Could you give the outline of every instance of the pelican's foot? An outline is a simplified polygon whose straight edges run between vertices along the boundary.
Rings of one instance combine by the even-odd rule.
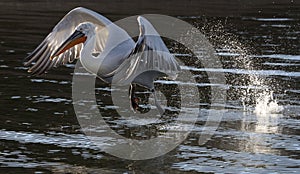
[[[146,113],[150,111],[151,110],[151,106],[148,101],[150,94],[148,93],[144,93],[149,90],[142,87],[139,87],[135,84],[131,84],[129,91],[130,105],[133,112]]]
[[[132,96],[131,99],[131,107],[134,112],[138,111],[139,107],[139,103],[140,99],[138,97]]]

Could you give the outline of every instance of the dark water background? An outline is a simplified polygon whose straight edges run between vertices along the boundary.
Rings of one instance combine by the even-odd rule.
[[[11,1],[1,0],[0,5],[0,123],[0,173],[139,173],[194,173],[198,172],[237,173],[299,173],[300,159],[300,61],[300,3],[295,1],[269,1],[265,0],[248,2],[240,1],[160,1],[143,2],[139,1],[69,1],[65,2],[47,1]],[[171,152],[155,159],[142,161],[133,161],[116,158],[94,147],[80,130],[80,126],[73,111],[71,95],[72,65],[55,69],[43,76],[35,77],[28,74],[22,64],[23,58],[38,45],[54,26],[68,11],[77,6],[90,8],[106,16],[113,21],[132,15],[151,13],[171,15],[188,22],[199,28],[213,44],[223,64],[223,69],[216,69],[214,73],[226,73],[227,101],[223,119],[215,135],[204,145],[197,145],[197,139],[206,118],[200,116],[194,130],[184,142]],[[178,48],[174,48],[170,42],[166,45],[181,59],[190,59]],[[210,106],[204,98],[199,104],[203,106]],[[97,95],[104,93],[106,88],[98,88]],[[200,111],[215,110],[209,107],[203,107]],[[195,72],[204,70],[194,68]]]

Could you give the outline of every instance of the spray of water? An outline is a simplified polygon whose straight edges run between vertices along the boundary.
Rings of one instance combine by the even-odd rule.
[[[283,106],[280,106],[277,102],[277,100],[273,98],[273,91],[265,91],[261,93],[260,93],[257,99],[256,98],[256,103],[254,111],[257,115],[266,115],[274,113],[278,113],[282,111],[283,110]]]
[[[232,87],[231,91],[228,95],[229,99],[237,101],[243,107],[244,111],[249,112],[253,112],[257,115],[266,115],[274,113],[278,113],[282,111],[283,107],[279,105],[277,101],[274,97],[274,93],[273,89],[276,87],[269,80],[264,77],[257,74],[253,73],[257,68],[254,61],[252,56],[255,51],[251,47],[241,43],[236,35],[230,33],[225,30],[226,20],[225,23],[221,21],[215,22],[207,22],[207,20],[205,25],[201,27],[201,31],[205,34],[214,45],[217,49],[217,54],[221,56],[221,60],[225,62],[230,62],[227,64],[225,63],[224,68],[233,69],[237,71],[242,70],[247,73],[237,75],[231,74],[227,76],[227,82]]]

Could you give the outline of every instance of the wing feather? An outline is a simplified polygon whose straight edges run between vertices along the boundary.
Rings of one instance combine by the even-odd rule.
[[[123,84],[128,84],[132,82],[137,83],[144,86],[149,88],[153,88],[153,81],[157,78],[161,76],[167,76],[171,79],[175,79],[177,77],[177,73],[180,71],[180,67],[176,60],[170,52],[166,46],[158,33],[148,20],[143,17],[139,16],[137,19],[139,24],[140,30],[140,34],[137,42],[134,49],[130,55],[120,66],[116,71],[113,78],[114,83]]]
[[[111,24],[112,22],[103,16],[95,12],[81,7],[79,7],[72,10],[66,15],[62,18],[60,22],[54,27],[52,31],[32,53],[26,57],[24,65],[27,66],[33,65],[28,71],[34,74],[42,74],[44,73],[53,67],[57,67],[64,64],[68,62],[73,62],[74,60],[79,58],[79,54],[82,47],[78,45],[62,54],[56,58],[52,60],[50,58],[55,50],[73,33],[75,29],[80,23],[85,22],[91,22],[95,24],[97,29],[102,34],[97,34],[96,45],[95,51],[102,52],[105,47],[105,44],[107,39],[108,31],[105,31],[105,26]]]

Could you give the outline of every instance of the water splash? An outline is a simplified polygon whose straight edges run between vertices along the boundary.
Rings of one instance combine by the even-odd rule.
[[[269,74],[261,74],[253,73],[258,70],[256,64],[257,64],[254,59],[253,61],[254,53],[258,52],[251,47],[251,41],[247,40],[247,43],[241,43],[240,39],[237,36],[226,31],[225,26],[227,24],[220,21],[216,23],[209,22],[204,25],[199,29],[206,35],[216,48],[217,54],[223,60],[224,64],[224,68],[229,68],[239,70],[244,72],[243,74],[237,75],[233,78],[228,77],[227,81],[232,87],[239,86],[243,86],[243,88],[239,88],[233,89],[229,92],[228,96],[230,100],[234,100],[238,101],[242,106],[244,111],[249,112],[247,111],[253,112],[257,115],[264,115],[276,113],[280,113],[283,109],[283,107],[279,105],[273,94],[277,88],[276,83],[272,82],[265,77]]]
[[[273,96],[273,91],[265,91],[261,93],[260,93],[258,98],[257,98],[255,107],[254,112],[254,113],[258,115],[262,115],[275,114],[279,113],[283,110],[283,106],[280,106],[277,101]]]

